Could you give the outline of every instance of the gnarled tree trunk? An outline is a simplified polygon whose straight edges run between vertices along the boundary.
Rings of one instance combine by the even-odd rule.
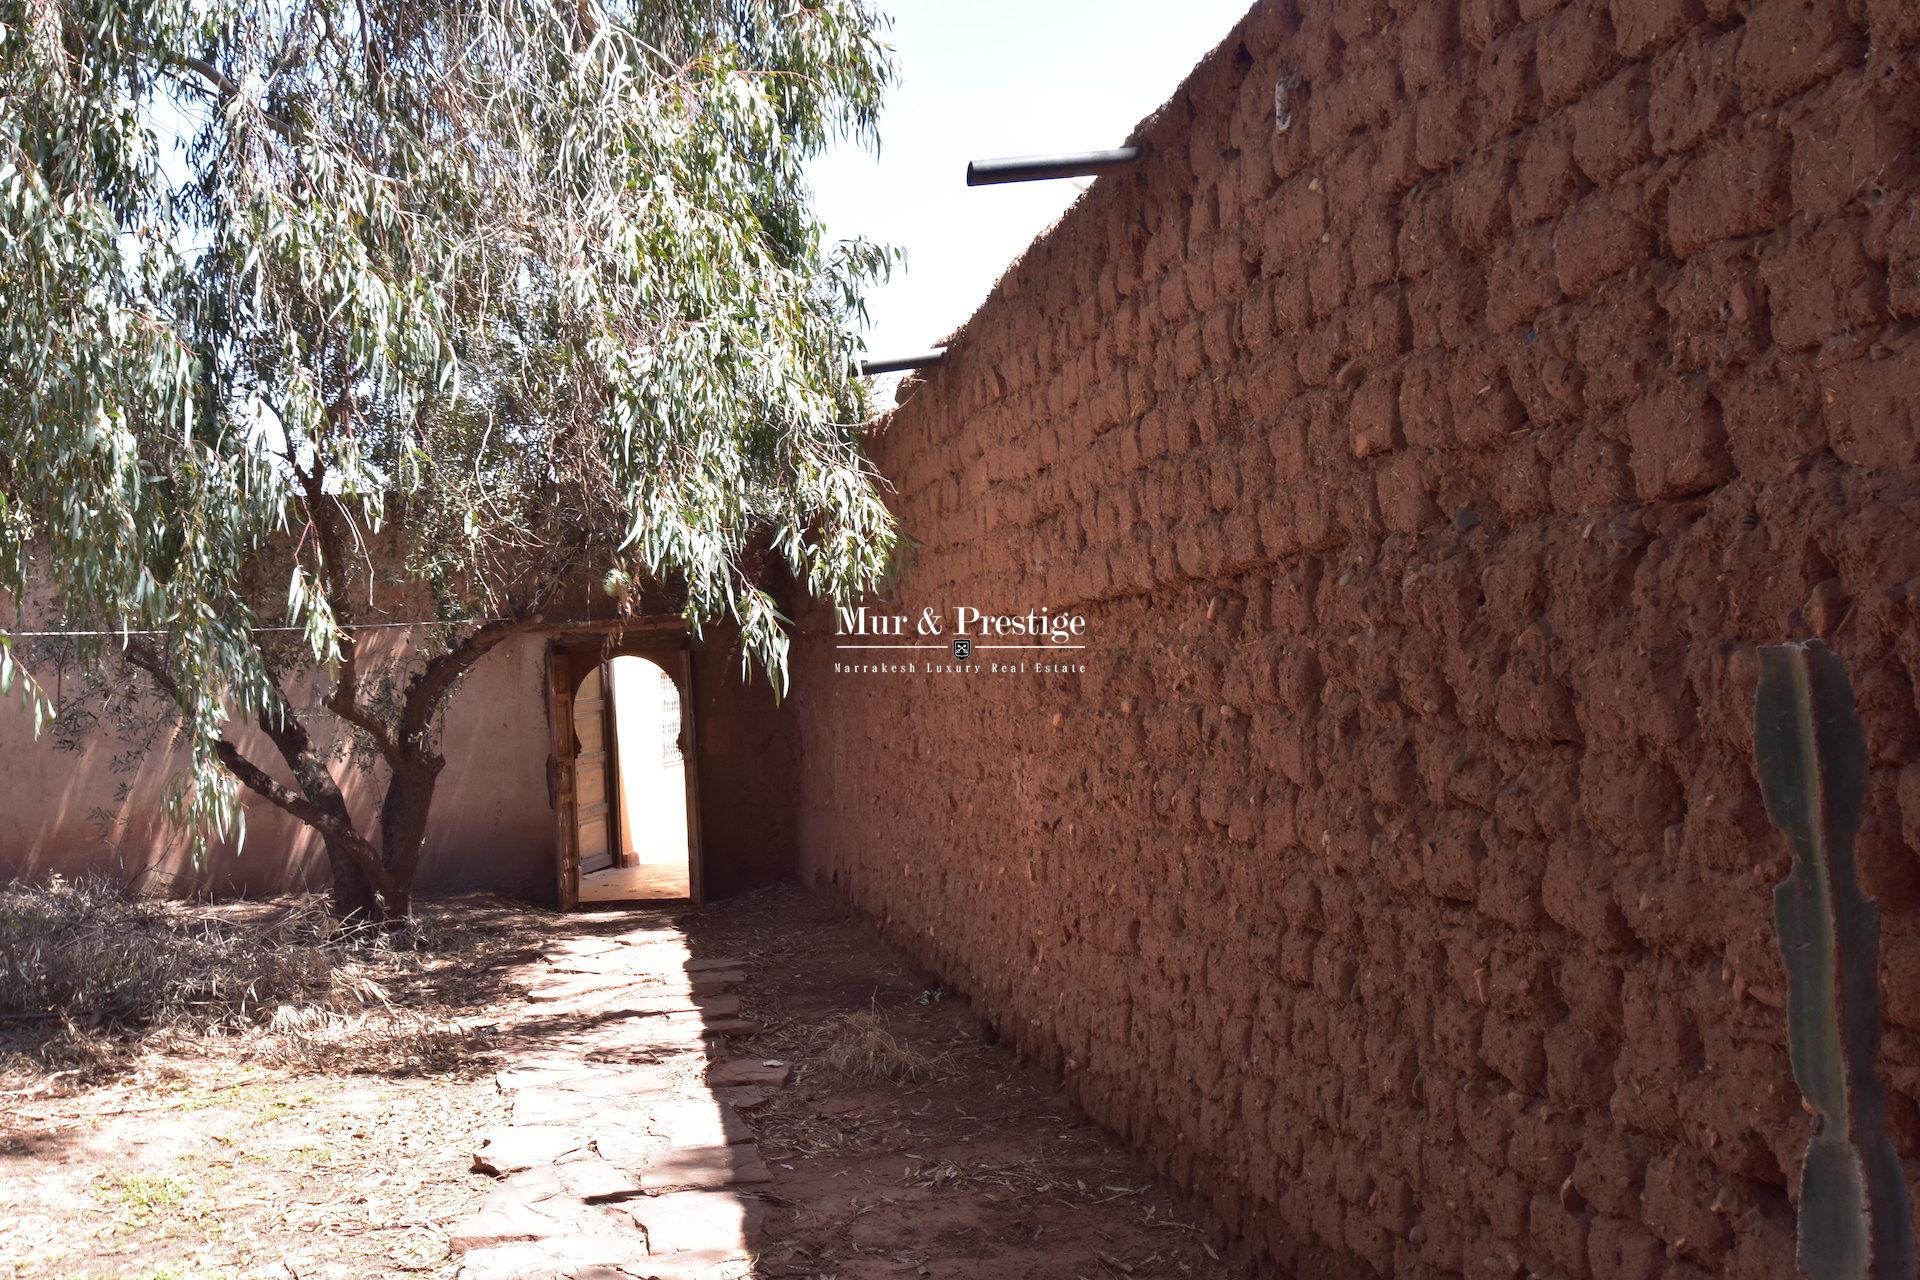
[[[357,699],[355,646],[349,631],[326,710],[369,735],[390,773],[378,820],[379,843],[359,833],[342,791],[307,728],[277,686],[275,707],[257,717],[258,727],[274,745],[295,780],[290,787],[249,758],[230,738],[217,744],[220,761],[242,785],[306,825],[320,837],[330,866],[332,912],[345,922],[382,926],[405,920],[413,909],[413,884],[422,856],[437,779],[446,763],[433,744],[438,719],[451,692],[479,660],[506,639],[539,625],[540,615],[527,612],[484,623],[430,661],[411,679],[396,715],[385,720]],[[141,640],[128,646],[127,659],[150,675],[164,694],[175,695],[177,688],[159,652]]]
[[[324,845],[331,875],[330,904],[333,916],[345,922],[359,921],[378,922],[384,917],[381,901],[370,882],[349,854],[335,841],[327,840]]]

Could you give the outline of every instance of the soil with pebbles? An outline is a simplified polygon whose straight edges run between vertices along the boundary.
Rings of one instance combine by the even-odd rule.
[[[6,1028],[11,1067],[0,1080],[0,1233],[11,1242],[0,1276],[76,1278],[296,1277],[300,1280],[455,1276],[461,1261],[447,1249],[447,1228],[474,1213],[494,1183],[470,1159],[480,1137],[509,1118],[496,1081],[499,1030],[527,1009],[516,983],[540,954],[559,941],[616,933],[644,920],[672,920],[686,933],[691,954],[739,956],[747,965],[743,1012],[761,1029],[729,1040],[724,1053],[791,1063],[791,1082],[744,1112],[774,1179],[757,1187],[752,1276],[853,1280],[926,1276],[969,1280],[1061,1280],[1119,1276],[1245,1279],[1262,1274],[1197,1203],[1153,1175],[1114,1139],[1076,1115],[1054,1082],[1001,1046],[968,1007],[832,902],[784,885],[707,905],[555,915],[482,898],[427,905],[428,957],[394,993],[395,1003],[465,1031],[458,1059],[426,1074],[324,1072],[267,1060],[239,1037],[128,1042],[109,1068],[77,1073],[26,1067],[33,1027]],[[837,1071],[833,1040],[854,1013],[875,1014],[906,1056],[927,1066],[895,1078]]]

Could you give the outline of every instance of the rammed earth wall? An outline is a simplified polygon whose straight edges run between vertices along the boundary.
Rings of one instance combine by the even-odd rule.
[[[1302,1276],[1788,1277],[1793,1190],[1808,1125],[1789,1075],[1769,891],[1786,866],[1750,771],[1755,644],[1817,632],[1852,669],[1874,765],[1860,858],[1884,913],[1885,1061],[1900,1152],[1920,1158],[1920,453],[1920,207],[1915,165],[1920,7],[1910,0],[1328,1],[1260,4],[1140,134],[1148,159],[1100,182],[1014,268],[876,438],[918,555],[891,609],[1079,610],[1090,619],[1084,676],[837,676],[827,619],[799,649],[802,860],[812,879],[834,884],[1069,1081],[1077,1098]]]

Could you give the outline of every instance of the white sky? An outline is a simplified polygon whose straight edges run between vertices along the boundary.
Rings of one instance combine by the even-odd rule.
[[[968,160],[1039,153],[1104,149],[1120,145],[1136,123],[1161,105],[1248,9],[1251,0],[879,0],[895,20],[890,36],[901,72],[881,120],[881,157],[847,145],[814,163],[818,211],[835,238],[863,237],[905,249],[905,267],[871,297],[867,351],[876,357],[910,354],[935,346],[971,314],[1010,262],[1067,207],[1090,178],[967,188],[964,175]]]

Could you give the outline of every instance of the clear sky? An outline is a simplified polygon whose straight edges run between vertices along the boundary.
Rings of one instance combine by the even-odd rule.
[[[965,187],[965,166],[970,159],[1113,147],[1165,100],[1246,11],[1252,0],[878,0],[895,21],[890,36],[901,72],[881,121],[881,156],[845,146],[813,166],[819,212],[836,238],[863,237],[903,248],[906,264],[870,301],[869,353],[881,357],[927,350],[967,319],[1010,262],[1068,206],[1089,179]]]

